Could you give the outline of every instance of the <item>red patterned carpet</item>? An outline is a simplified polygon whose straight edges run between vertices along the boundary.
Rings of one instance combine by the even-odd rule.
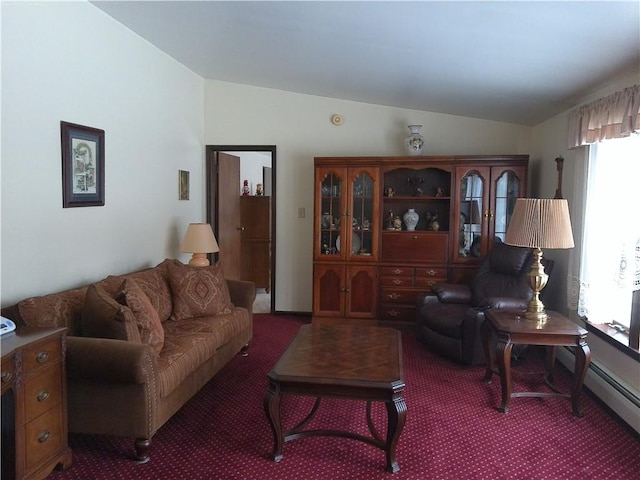
[[[499,380],[487,385],[482,382],[484,369],[458,366],[427,351],[408,333],[403,334],[404,367],[406,387],[407,421],[398,445],[399,473],[393,475],[384,471],[384,452],[369,445],[343,438],[308,438],[285,444],[283,461],[275,463],[268,459],[272,446],[272,435],[263,411],[262,399],[267,387],[266,375],[305,319],[283,316],[256,315],[253,341],[247,357],[236,357],[154,436],[150,463],[139,465],[126,458],[133,454],[131,439],[70,435],[75,464],[65,472],[53,472],[50,480],[131,479],[213,480],[220,479],[415,479],[637,479],[640,471],[640,441],[604,411],[589,394],[583,394],[584,418],[572,417],[570,401],[557,398],[517,398],[512,401],[507,415],[497,412],[500,395]],[[310,427],[341,428],[367,434],[364,402],[325,400]],[[285,425],[289,427],[306,414],[312,403],[310,399],[285,397],[282,404]],[[516,373],[516,389],[540,387],[541,381],[536,374],[519,377]],[[569,388],[569,374],[560,368],[555,377],[560,387]],[[542,365],[542,357],[534,351],[528,354],[525,363]],[[384,408],[373,408],[377,425],[384,425]]]

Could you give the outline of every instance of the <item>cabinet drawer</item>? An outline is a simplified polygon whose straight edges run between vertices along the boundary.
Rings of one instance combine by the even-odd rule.
[[[26,424],[25,428],[26,470],[28,471],[37,466],[44,460],[61,449],[63,443],[62,432],[62,421],[60,408],[53,408],[39,417]]]
[[[432,286],[445,281],[447,279],[430,278],[418,277],[420,278],[416,278],[415,283],[416,287],[423,287],[426,291],[430,291]]]
[[[415,307],[396,305],[382,305],[380,309],[380,320],[390,322],[415,323],[416,311]]]
[[[414,274],[414,268],[410,267],[403,267],[396,266],[392,267],[382,267],[381,271],[383,276],[397,276],[412,277]]]
[[[23,357],[24,359],[24,371],[28,374],[39,368],[43,368],[58,362],[61,360],[61,345],[60,338],[52,338],[52,339],[34,346],[31,346],[25,349]]]
[[[62,390],[61,379],[61,372],[58,364],[50,367],[41,371],[36,375],[29,378],[25,384],[25,413],[27,422],[39,416],[48,410],[61,403]]]
[[[435,233],[395,232],[393,233],[383,233],[383,240],[382,257],[384,261],[395,261],[400,262],[408,260],[418,263],[422,262],[427,263],[446,263],[448,252],[448,236],[445,232],[441,234]]]
[[[447,268],[420,267],[415,269],[415,277],[423,277],[441,280],[441,281],[445,281],[447,278]]]
[[[412,277],[381,277],[381,286],[402,287],[410,287],[414,285],[414,281]]]
[[[416,291],[410,290],[386,289],[386,288],[382,290],[382,297],[381,301],[385,304],[401,304],[414,305],[416,301]]]

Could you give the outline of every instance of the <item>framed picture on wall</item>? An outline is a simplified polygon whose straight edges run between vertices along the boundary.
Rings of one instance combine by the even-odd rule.
[[[62,173],[63,201],[63,208],[93,206],[103,206],[105,202],[105,131],[98,129],[61,121]]]
[[[179,170],[179,200],[189,200],[189,192],[190,188],[189,183],[189,171]]]

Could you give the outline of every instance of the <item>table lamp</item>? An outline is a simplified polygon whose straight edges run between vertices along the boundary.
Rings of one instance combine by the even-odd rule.
[[[209,223],[190,223],[181,246],[181,251],[187,253],[193,253],[192,257],[188,264],[192,266],[209,266],[210,263],[207,257],[207,253],[212,253],[219,252],[219,247]]]
[[[548,317],[543,304],[539,298],[540,292],[545,286],[548,280],[548,276],[544,271],[544,267],[541,262],[542,254],[542,248],[561,249],[573,248],[574,244],[567,201],[566,199],[546,199],[518,198],[506,233],[505,243],[514,246],[533,248],[534,261],[528,276],[528,282],[533,291],[533,295],[524,314],[524,318],[544,324]]]

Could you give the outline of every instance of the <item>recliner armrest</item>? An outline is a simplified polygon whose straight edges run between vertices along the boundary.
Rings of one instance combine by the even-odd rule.
[[[529,300],[520,298],[502,297],[491,297],[486,299],[487,303],[483,306],[484,308],[499,309],[507,309],[522,310],[526,310],[529,302]]]
[[[66,368],[68,379],[79,380],[87,380],[99,383],[129,383],[144,384],[152,377],[156,375],[158,370],[156,354],[148,345],[129,341],[89,337],[81,337],[69,336],[66,340],[67,349],[66,358]]]
[[[449,303],[470,304],[472,299],[472,293],[470,288],[468,285],[464,284],[441,283],[433,286],[432,291],[438,298],[441,303]]]

